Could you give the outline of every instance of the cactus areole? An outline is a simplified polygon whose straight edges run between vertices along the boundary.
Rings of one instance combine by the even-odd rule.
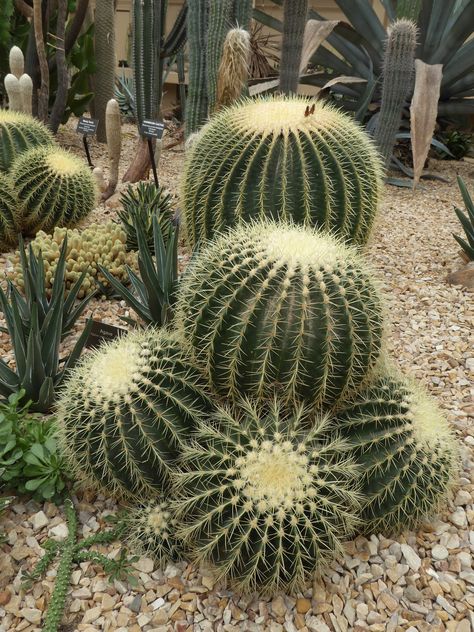
[[[182,201],[185,214],[188,240],[193,245],[239,222],[262,218],[285,219],[335,233],[348,243],[364,244],[368,239],[381,195],[381,163],[377,152],[368,136],[352,119],[330,106],[295,96],[245,100],[220,112],[203,128],[189,153],[182,188]]]

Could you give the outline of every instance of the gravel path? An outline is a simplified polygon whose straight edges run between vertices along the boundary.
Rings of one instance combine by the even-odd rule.
[[[440,403],[456,430],[462,445],[463,469],[455,498],[440,518],[427,523],[417,532],[407,532],[391,540],[385,534],[348,542],[344,558],[333,564],[330,570],[297,598],[280,595],[271,600],[260,600],[255,596],[242,597],[214,584],[211,572],[184,564],[168,566],[164,572],[155,569],[152,559],[142,558],[135,565],[140,583],[133,590],[117,581],[109,585],[100,568],[86,562],[74,570],[63,631],[178,632],[218,631],[323,632],[371,631],[376,632],[427,631],[474,632],[474,355],[474,293],[444,283],[447,273],[461,267],[458,248],[450,233],[460,231],[452,206],[462,202],[454,180],[457,173],[474,184],[473,163],[435,163],[434,168],[450,179],[450,184],[428,182],[417,192],[389,187],[368,255],[388,297],[389,349],[401,368],[421,381]],[[41,617],[53,588],[55,567],[27,593],[21,591],[21,572],[31,569],[42,553],[41,545],[48,535],[65,537],[64,515],[53,505],[18,501],[2,521],[7,540],[0,550],[0,632],[41,630]],[[116,508],[111,500],[83,494],[76,499],[80,522],[79,532],[86,536],[104,526],[104,517]],[[162,161],[161,178],[175,192],[183,155],[179,148],[167,153]],[[95,317],[116,324],[126,308],[109,302],[95,301],[90,308]],[[114,200],[108,208],[95,210],[91,221],[114,214]],[[68,130],[63,131],[63,141],[80,149],[80,140]],[[132,152],[133,132],[127,128],[126,156]],[[4,356],[10,353],[4,336],[0,338]],[[101,550],[112,557],[119,550],[110,546]],[[95,157],[98,161],[100,153],[94,146]]]

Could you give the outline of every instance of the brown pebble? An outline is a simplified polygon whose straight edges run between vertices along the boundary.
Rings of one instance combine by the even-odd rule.
[[[5,591],[1,591],[0,594],[0,606],[2,606],[2,607],[9,603],[11,598],[11,593],[7,590]]]
[[[311,602],[309,599],[303,598],[298,598],[296,601],[296,611],[301,614],[305,614],[310,610],[311,606]]]

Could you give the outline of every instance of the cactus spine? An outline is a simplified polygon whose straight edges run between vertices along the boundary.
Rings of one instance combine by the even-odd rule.
[[[209,112],[213,113],[216,107],[219,69],[222,57],[226,35],[230,27],[230,17],[232,14],[234,0],[222,0],[219,2],[210,2],[209,9],[208,25],[206,43],[207,57],[206,62],[208,103]]]
[[[301,227],[270,222],[263,222],[236,228],[212,242],[198,253],[183,278],[177,320],[181,322],[198,364],[205,370],[213,386],[222,394],[236,397],[243,393],[256,398],[268,397],[277,391],[282,401],[303,401],[313,405],[332,404],[354,392],[366,380],[377,360],[381,346],[382,320],[380,300],[369,273],[357,255],[332,238]]]
[[[280,66],[280,91],[284,94],[296,93],[298,88],[302,52],[304,36],[308,12],[308,0],[285,0],[284,5],[283,39]]]
[[[225,38],[222,57],[219,68],[217,88],[216,110],[231,105],[240,98],[247,84],[249,72],[249,64],[251,51],[250,34],[242,29],[238,28],[229,30]]]
[[[85,357],[81,365],[72,372],[59,404],[60,442],[78,477],[92,485],[109,493],[144,499],[167,489],[173,464],[195,424],[211,407],[200,373],[189,363],[180,339],[163,331],[150,330],[133,333],[106,345]]]
[[[34,235],[40,230],[48,231],[54,227],[72,227],[93,210],[96,200],[96,191],[94,179],[87,166],[83,161],[64,150],[49,146],[34,148],[24,153],[15,161],[11,174],[12,181],[22,209],[21,229],[27,235]]]
[[[401,19],[395,21],[388,30],[384,60],[382,95],[381,105],[374,137],[384,160],[386,169],[390,167],[391,158],[402,116],[403,107],[412,85],[414,70],[414,60],[417,32],[416,24],[409,20]]]
[[[388,533],[417,526],[423,518],[437,510],[451,488],[457,472],[458,450],[452,431],[437,406],[420,390],[399,374],[393,372],[379,377],[366,390],[359,393],[352,403],[346,405],[337,416],[337,424],[342,436],[351,443],[354,457],[362,467],[362,495],[365,500],[362,511],[363,529],[369,533]]]
[[[107,104],[114,94],[115,78],[115,0],[102,0],[96,3],[95,16],[95,54],[98,61],[94,83],[95,90],[94,105],[94,113],[99,122],[97,134],[97,138],[99,142],[106,142],[106,110]]]
[[[303,97],[276,97],[242,101],[218,113],[200,133],[188,153],[182,186],[182,201],[186,223],[187,236],[191,246],[243,221],[267,217],[287,219],[335,233],[349,243],[364,244],[368,240],[382,190],[381,164],[377,153],[366,133],[347,116],[327,105],[313,102]]]
[[[16,158],[26,151],[36,146],[53,145],[54,141],[52,134],[44,125],[32,117],[19,112],[12,112],[8,110],[0,110],[0,172],[6,172],[10,170]]]
[[[119,104],[115,99],[111,99],[107,104],[106,113],[106,132],[108,149],[109,163],[109,182],[106,190],[103,196],[104,199],[108,199],[115,191],[118,183],[119,173],[119,167],[121,152],[122,141],[121,130],[121,117]]]
[[[222,410],[209,423],[200,425],[193,445],[184,449],[183,470],[175,476],[179,497],[175,504],[179,523],[178,535],[188,544],[195,561],[214,565],[218,579],[226,576],[237,588],[247,592],[258,590],[268,595],[278,590],[298,591],[312,574],[330,560],[334,554],[341,551],[341,540],[351,533],[355,524],[358,506],[357,469],[345,452],[346,445],[334,433],[329,440],[327,419],[316,423],[307,419],[304,410],[297,410],[292,416],[284,414],[276,403],[271,403],[266,411],[246,401],[239,411]],[[311,430],[304,430],[305,423],[310,425]]]
[[[186,108],[186,136],[188,137],[199,129],[207,120],[209,104],[206,82],[207,73],[206,68],[207,56],[206,52],[207,46],[208,4],[208,0],[188,0],[188,19],[189,63],[189,73],[188,96]]]
[[[0,248],[3,250],[16,243],[17,234],[19,230],[18,225],[18,201],[14,192],[12,184],[9,178],[0,172]]]

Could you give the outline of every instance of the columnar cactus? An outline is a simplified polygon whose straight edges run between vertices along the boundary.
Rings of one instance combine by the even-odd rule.
[[[108,493],[142,500],[167,489],[173,465],[196,423],[211,407],[201,375],[189,362],[180,339],[164,331],[158,332],[150,329],[133,333],[105,345],[85,357],[66,383],[58,406],[59,434],[60,443],[77,476],[91,485]]]
[[[159,497],[127,510],[125,521],[126,527],[126,537],[130,550],[138,551],[147,556],[155,558],[160,567],[170,561],[177,561],[181,556],[181,547],[176,537],[177,522],[169,502]]]
[[[14,46],[10,49],[9,56],[9,62],[10,72],[19,80],[24,73],[24,56],[22,50],[18,46]]]
[[[16,112],[21,112],[23,106],[22,99],[20,82],[18,78],[10,73],[5,76],[4,83],[6,93],[7,91],[9,111]]]
[[[206,44],[207,57],[206,62],[207,79],[208,105],[210,113],[214,112],[216,106],[218,74],[222,56],[225,38],[231,26],[230,17],[232,14],[234,0],[222,0],[219,2],[213,2],[209,3],[209,10]]]
[[[15,162],[11,174],[15,190],[22,207],[23,216],[21,221],[22,231],[26,235],[35,234],[40,230],[48,231],[54,227],[73,227],[93,210],[96,200],[96,191],[94,178],[84,162],[66,151],[55,147],[38,147],[22,154]]]
[[[3,250],[16,243],[17,233],[19,232],[18,221],[19,212],[18,211],[18,202],[10,179],[5,175],[0,172],[0,248]]]
[[[372,533],[388,533],[417,526],[422,519],[437,510],[451,488],[456,475],[458,458],[458,450],[452,431],[435,403],[403,376],[396,373],[388,374],[378,378],[365,390],[359,393],[352,403],[346,405],[337,416],[337,424],[342,436],[352,444],[354,456],[362,468],[362,494],[365,501],[362,512],[363,530]]]
[[[188,0],[188,24],[187,29],[189,45],[189,55],[190,59],[189,68],[188,97],[186,105],[186,136],[188,137],[199,129],[207,120],[209,102],[206,82],[207,72],[207,58],[206,51],[207,47],[208,15],[208,0]]]
[[[98,61],[95,74],[94,97],[94,109],[95,115],[99,122],[97,133],[97,139],[101,142],[106,142],[107,138],[106,131],[106,112],[107,104],[114,94],[116,61],[115,60],[115,0],[102,0],[96,3],[95,14],[95,54]]]
[[[283,401],[304,401],[316,406],[333,404],[359,388],[371,372],[379,355],[382,333],[382,313],[380,299],[371,277],[364,264],[352,250],[341,245],[333,238],[302,227],[269,222],[261,222],[251,225],[243,225],[220,237],[196,254],[186,272],[181,284],[177,321],[181,324],[198,363],[207,373],[212,384],[221,394],[237,397],[241,392],[260,399],[276,392]]]
[[[115,192],[119,176],[119,167],[122,143],[121,130],[121,117],[119,104],[115,99],[111,99],[107,104],[106,111],[106,131],[108,151],[109,161],[109,180],[107,188],[102,198],[107,199]]]
[[[309,422],[301,408],[292,415],[284,414],[274,402],[265,412],[248,402],[238,411],[221,410],[210,423],[200,425],[194,443],[184,449],[183,470],[175,475],[178,498],[175,504],[179,524],[178,535],[190,549],[195,561],[214,565],[218,579],[226,576],[239,590],[272,593],[278,590],[298,591],[311,575],[341,550],[341,541],[353,531],[358,510],[357,469],[346,453],[344,444],[334,433],[329,440],[327,418],[315,424],[313,419]],[[310,430],[303,429],[309,423]]]
[[[52,134],[43,124],[30,116],[19,112],[14,112],[7,110],[0,110],[0,172],[8,172],[11,168],[15,159],[24,152],[36,146],[53,145],[54,141]]]
[[[308,0],[285,0],[284,5],[283,40],[280,67],[280,91],[285,94],[296,93],[298,88],[301,60],[305,30],[308,13]]]
[[[396,135],[400,126],[404,105],[412,87],[414,72],[414,61],[417,33],[416,23],[406,19],[401,19],[396,21],[389,27],[384,58],[381,108],[378,117],[374,137],[384,159],[386,168],[389,168],[393,150],[396,142]]]
[[[364,244],[368,239],[381,195],[381,165],[378,155],[369,138],[349,117],[327,105],[296,96],[286,98],[278,96],[245,101],[216,114],[199,135],[188,154],[182,188],[182,196],[188,239],[191,246],[238,222],[265,217],[288,219],[336,233],[349,243]]]
[[[215,107],[216,111],[225,106],[230,106],[241,97],[248,81],[250,57],[251,51],[250,32],[239,28],[228,30],[224,43],[222,57],[218,73],[217,90]]]

